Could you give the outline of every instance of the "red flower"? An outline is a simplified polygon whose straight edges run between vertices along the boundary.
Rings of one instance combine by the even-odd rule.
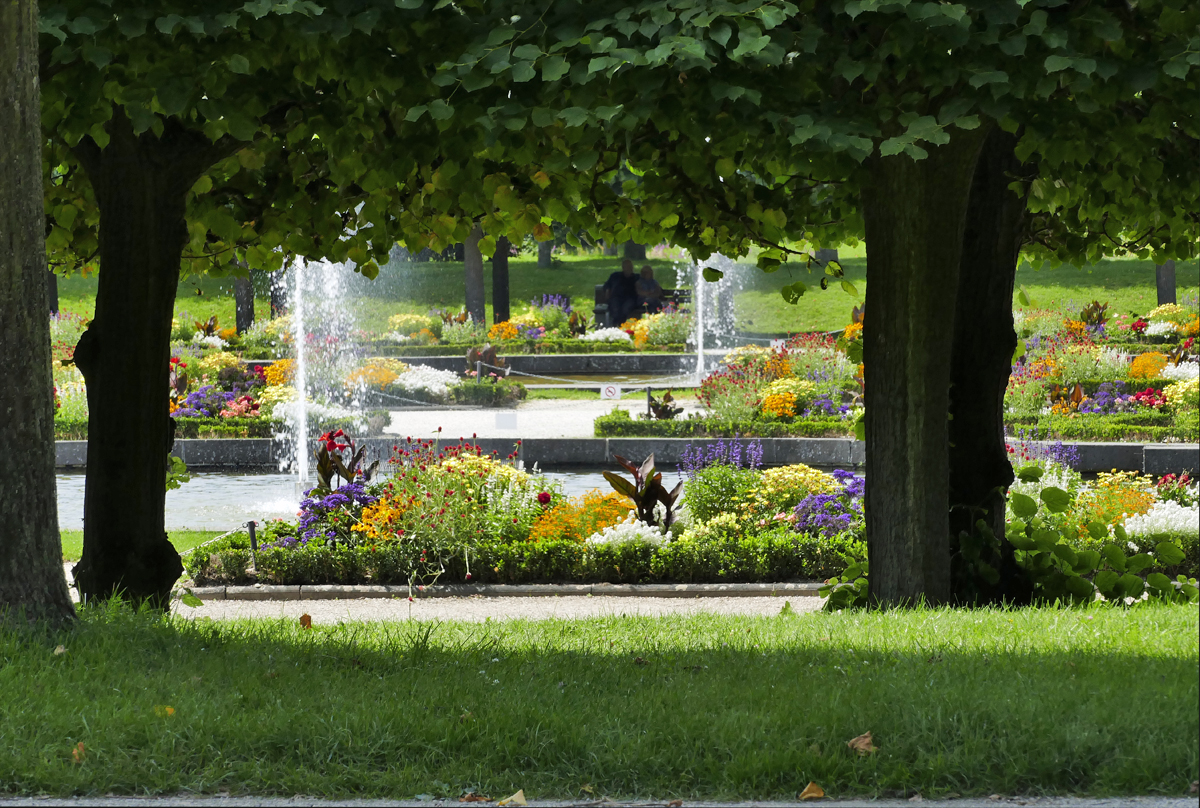
[[[552,499],[552,495],[548,492],[542,491],[537,496],[538,503],[544,506],[549,504]]]

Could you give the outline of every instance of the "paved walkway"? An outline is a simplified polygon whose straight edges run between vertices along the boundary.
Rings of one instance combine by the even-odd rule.
[[[539,399],[523,402],[513,409],[458,409],[446,408],[414,409],[391,412],[391,424],[384,429],[385,433],[416,438],[436,437],[438,427],[442,428],[441,438],[446,439],[466,438],[474,434],[481,438],[594,438],[594,419],[610,412],[616,407],[629,411],[632,418],[645,411],[645,400],[600,401],[592,400]],[[685,408],[681,417],[701,409],[694,399],[679,404]]]
[[[479,622],[487,620],[506,620],[577,619],[614,616],[642,616],[689,615],[702,613],[769,616],[778,614],[786,601],[796,613],[817,611],[824,601],[815,597],[708,597],[688,599],[679,598],[580,596],[554,597],[486,597],[407,599],[372,599],[301,601],[210,601],[194,609],[176,602],[172,612],[186,618],[206,617],[219,620],[255,618],[298,620],[301,615],[309,613],[314,623],[401,621],[408,620],[429,621],[433,620]]]

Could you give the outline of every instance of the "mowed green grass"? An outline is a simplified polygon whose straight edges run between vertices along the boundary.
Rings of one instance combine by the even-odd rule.
[[[749,266],[739,272],[743,289],[735,296],[737,328],[747,335],[773,336],[806,331],[839,329],[849,322],[850,310],[862,301],[866,287],[866,260],[863,246],[841,252],[845,276],[858,292],[852,296],[835,283],[825,292],[818,287],[822,273],[787,264],[774,274],[763,273]],[[1074,313],[1093,300],[1110,303],[1110,313],[1144,313],[1157,305],[1153,262],[1121,258],[1082,268],[1068,266],[1039,269],[1023,263],[1017,274],[1017,287],[1024,287],[1036,306]],[[461,262],[389,263],[374,282],[359,278],[349,293],[359,326],[376,332],[386,331],[388,317],[401,312],[425,313],[434,308],[458,310],[463,304],[465,289]],[[514,314],[543,294],[569,295],[575,308],[590,315],[594,299],[594,287],[620,268],[620,257],[563,256],[560,266],[539,270],[532,255],[510,260],[510,297]],[[191,277],[180,283],[175,315],[183,322],[206,319],[214,313],[225,327],[234,325],[231,281]],[[59,283],[61,309],[92,317],[97,278],[62,278]],[[1176,269],[1179,300],[1200,298],[1200,261],[1180,262]],[[683,265],[667,260],[648,260],[663,287],[688,286],[677,282],[677,272]],[[778,290],[799,280],[810,287],[795,306],[784,302]],[[489,322],[492,318],[491,272],[485,264]],[[268,300],[258,299],[255,311],[262,317],[269,311]]]
[[[1151,794],[1184,795],[1198,774],[1197,608],[1150,606],[1132,609],[916,610],[912,612],[650,618],[622,616],[574,621],[459,623],[347,623],[304,630],[295,622],[164,619],[97,607],[73,629],[52,633],[0,628],[0,739],[6,754],[0,768],[0,790],[15,795],[211,793],[409,798],[422,794],[452,798],[468,790],[503,798],[520,788],[533,799],[791,799],[812,780],[830,795]],[[869,730],[879,750],[860,758],[846,743]]]
[[[220,535],[218,531],[183,531],[170,531],[168,537],[178,552],[183,553],[206,541]],[[83,530],[61,530],[60,534],[64,561],[78,561],[82,555],[83,537]]]

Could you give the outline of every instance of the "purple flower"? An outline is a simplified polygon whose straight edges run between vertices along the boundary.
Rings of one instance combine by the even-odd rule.
[[[727,465],[736,468],[757,468],[762,465],[763,449],[761,442],[757,440],[746,443],[734,439],[728,442],[721,440],[702,448],[689,443],[681,452],[678,470],[690,479],[703,469],[713,465]],[[743,450],[745,454],[745,462],[743,466]]]
[[[863,518],[862,499],[865,487],[865,479],[845,470],[838,469],[833,472],[835,479],[842,487],[841,492],[808,495],[793,510],[796,519],[792,526],[795,531],[829,537],[861,525]]]

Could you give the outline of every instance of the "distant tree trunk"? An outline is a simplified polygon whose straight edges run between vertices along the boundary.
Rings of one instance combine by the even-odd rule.
[[[1163,264],[1156,266],[1157,305],[1177,304],[1176,277],[1176,268],[1174,260],[1169,260]]]
[[[548,268],[552,267],[552,256],[554,245],[553,241],[538,242],[538,253],[537,264],[538,268]]]
[[[50,314],[57,316],[60,312],[58,291],[57,276],[53,271],[47,271],[46,286]]]
[[[171,587],[184,568],[164,529],[165,481],[168,453],[174,441],[174,421],[169,417],[167,381],[172,315],[186,237],[185,195],[206,168],[241,145],[230,142],[211,143],[201,134],[184,131],[168,122],[163,135],[136,134],[122,108],[116,105],[106,129],[110,142],[102,149],[86,135],[74,149],[94,189],[100,212],[100,266],[95,315],[76,348],[75,361],[86,380],[89,409],[89,435],[84,510],[84,547],[74,574],[82,595],[88,598],[106,598],[116,594],[161,608],[167,606]]]
[[[871,313],[864,325],[864,355],[866,379],[866,473],[865,508],[872,601],[882,605],[912,603],[921,597],[930,603],[945,603],[951,596],[949,525],[948,417],[955,302],[961,258],[962,234],[972,177],[985,132],[956,132],[948,144],[930,148],[928,157],[917,162],[906,155],[870,158],[867,163],[868,182],[861,196],[868,256],[867,310]]]
[[[496,248],[492,258],[492,280],[493,322],[498,323],[510,320],[509,254],[510,248],[509,240],[504,236],[500,236],[497,241]]]
[[[604,240],[603,254],[606,256],[616,256],[618,253],[617,245],[615,242],[608,240]]]
[[[252,326],[255,314],[254,308],[255,300],[254,288],[249,277],[245,278],[235,278],[233,284],[236,327],[238,334],[243,334]]]
[[[47,268],[45,255],[39,94],[36,3],[32,0],[0,2],[0,137],[0,356],[4,356],[4,373],[0,378],[0,552],[0,618],[21,615],[27,620],[55,623],[73,619],[74,613],[63,572],[55,493],[53,405],[49,326],[47,316]]]
[[[999,572],[999,582],[993,586],[968,569],[957,551],[960,532],[973,533],[976,520],[983,519],[997,536],[1004,536],[1005,490],[1015,478],[1006,449],[1004,425],[1004,399],[1017,340],[1012,320],[1012,300],[1016,270],[1025,221],[1026,200],[1009,189],[1011,182],[1025,170],[1015,156],[1016,136],[996,129],[987,137],[975,169],[967,211],[958,285],[951,373],[949,440],[950,535],[955,598],[975,602],[1004,601],[1024,603],[1032,597],[1025,575],[1017,568],[1011,545],[1002,541],[1002,556],[982,559]]]
[[[482,237],[482,229],[477,223],[464,245],[464,256],[465,304],[466,310],[471,319],[478,323],[485,323],[486,294],[485,293],[482,255],[479,248],[479,242]]]
[[[272,319],[283,316],[287,313],[286,266],[270,274],[270,315]]]
[[[645,261],[647,258],[647,250],[646,245],[636,243],[632,241],[626,241],[624,245],[624,253],[623,257],[635,261]]]

